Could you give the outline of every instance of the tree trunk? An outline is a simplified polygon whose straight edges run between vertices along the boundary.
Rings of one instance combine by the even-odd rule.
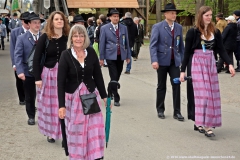
[[[145,35],[148,36],[149,32],[148,34],[149,30],[149,17],[150,13],[149,15],[150,1],[148,0],[146,0],[146,16],[145,29]]]
[[[162,17],[162,15],[161,11],[162,9],[161,10],[162,1],[163,0],[156,0],[156,21],[157,23],[161,21]]]
[[[224,4],[224,0],[218,0],[218,12],[219,12],[223,13],[224,11],[223,10]]]
[[[56,11],[60,11],[59,5],[59,1],[58,0],[54,0],[55,8]]]
[[[195,22],[197,18],[198,11],[202,5],[203,6],[205,4],[205,0],[197,0],[196,2],[195,15]]]
[[[37,14],[39,13],[39,1],[37,0],[33,0],[32,2],[33,12]]]

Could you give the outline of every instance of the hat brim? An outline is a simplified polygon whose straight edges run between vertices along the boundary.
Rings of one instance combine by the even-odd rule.
[[[107,16],[108,17],[112,16],[114,14],[118,14],[119,16],[122,15],[118,12],[114,12],[112,13],[108,13]]]
[[[76,23],[80,22],[85,23],[87,21],[82,20],[78,20],[76,21],[72,21],[69,23]]]
[[[166,10],[161,10],[161,12],[174,11],[179,12],[177,13],[182,12],[186,10],[182,10],[172,9],[164,9]]]
[[[31,19],[27,19],[23,20],[29,22],[33,20],[40,20],[41,24],[42,23],[46,21],[43,19],[37,18],[33,18]]]

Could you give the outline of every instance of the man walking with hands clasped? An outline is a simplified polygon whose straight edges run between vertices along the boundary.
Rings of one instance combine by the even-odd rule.
[[[123,64],[125,59],[129,64],[131,56],[131,50],[130,52],[128,33],[127,27],[122,24],[119,23],[119,13],[116,9],[112,9],[108,15],[111,19],[111,23],[109,23],[101,27],[100,40],[100,45],[99,43],[100,51],[100,65],[103,66],[104,64],[104,59],[106,59],[108,66],[109,74],[112,82],[113,81],[118,82],[120,78],[121,73],[123,69]],[[114,98],[114,105],[116,106],[120,106],[120,97],[118,93],[118,90],[120,86],[116,83],[111,84],[111,88]]]
[[[25,93],[26,107],[26,111],[29,119],[28,120],[28,125],[34,125],[35,123],[35,104],[36,94],[35,79],[32,74],[31,76],[28,72],[28,69],[27,60],[33,47],[37,42],[39,38],[40,34],[39,30],[40,30],[41,23],[45,21],[41,19],[40,19],[38,15],[33,12],[28,15],[28,19],[24,21],[29,23],[28,24],[30,28],[27,32],[19,36],[18,36],[15,48],[14,54],[14,58],[16,67],[16,71],[19,78],[23,81],[23,85]]]
[[[180,108],[180,84],[174,84],[173,81],[174,78],[179,77],[180,73],[179,67],[183,58],[184,51],[184,47],[182,33],[182,26],[175,22],[177,13],[179,10],[176,9],[174,4],[169,3],[165,7],[165,9],[161,11],[164,12],[165,20],[154,25],[153,24],[150,45],[150,52],[152,67],[157,70],[158,80],[157,95],[157,99],[156,106],[159,118],[164,119],[165,117],[164,113],[165,109],[165,104],[164,104],[166,92],[166,87],[167,73],[169,73],[172,86],[173,98],[173,106],[174,110],[173,117],[181,122],[185,118],[181,115]]]

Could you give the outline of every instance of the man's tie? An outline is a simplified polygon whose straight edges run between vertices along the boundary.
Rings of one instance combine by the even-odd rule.
[[[37,43],[38,39],[37,40],[37,35],[34,35],[33,33],[33,35],[35,39],[35,43]]]

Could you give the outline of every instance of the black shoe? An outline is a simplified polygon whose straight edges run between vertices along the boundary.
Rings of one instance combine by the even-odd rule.
[[[239,72],[240,72],[240,68],[239,68],[234,71]]]
[[[161,119],[165,119],[165,116],[163,112],[159,112],[158,115],[159,118]]]
[[[130,74],[130,71],[125,71],[125,74]]]
[[[221,71],[221,69],[217,69],[217,73],[220,73]]]
[[[199,131],[201,133],[205,133],[205,131],[203,127],[202,126],[198,126],[198,128],[195,124],[194,126],[194,130],[196,131]]]
[[[104,67],[108,67],[109,66],[104,64]]]
[[[230,71],[228,70],[224,73],[226,73],[230,74]]]
[[[179,121],[184,121],[184,117],[180,114],[177,114],[173,116],[173,118],[178,120]]]
[[[7,39],[7,42],[9,42],[9,39]]]
[[[28,121],[28,125],[35,125],[35,120],[33,118],[29,118]]]
[[[205,131],[205,136],[210,137],[215,137],[215,135],[212,131],[211,129]]]
[[[114,102],[114,106],[120,107],[118,106],[120,106],[120,103],[118,102]]]
[[[19,105],[25,105],[27,103],[24,101],[21,102],[20,100]]]
[[[50,143],[54,143],[55,141],[53,138],[49,139],[51,138],[47,137],[47,141]]]
[[[4,47],[1,49],[4,50]]]

